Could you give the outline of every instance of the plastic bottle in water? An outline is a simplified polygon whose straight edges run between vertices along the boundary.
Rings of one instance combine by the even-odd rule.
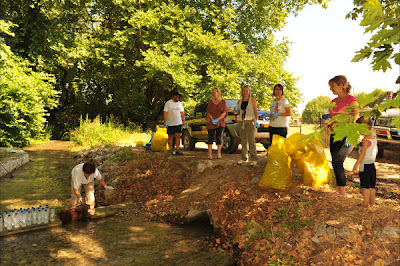
[[[26,213],[23,211],[21,211],[20,214],[20,224],[21,228],[25,228],[26,226]]]
[[[28,210],[26,214],[27,214],[26,219],[26,223],[27,227],[31,226],[32,224],[32,215],[30,210]]]
[[[53,207],[51,207],[49,213],[49,219],[52,223],[55,219],[55,208]]]

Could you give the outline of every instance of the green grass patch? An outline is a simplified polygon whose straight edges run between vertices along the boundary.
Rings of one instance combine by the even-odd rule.
[[[70,132],[71,141],[78,145],[85,147],[93,147],[111,145],[135,145],[139,142],[146,143],[151,139],[151,132],[147,132],[143,133],[141,128],[133,126],[127,127],[121,125],[114,121],[112,117],[108,118],[104,123],[99,116],[92,120],[87,117],[84,120],[81,116],[80,121],[80,126]]]
[[[298,126],[289,126],[288,135],[289,136],[295,133],[299,133],[299,132],[305,135],[312,133],[320,128],[321,127],[317,124],[302,124]]]

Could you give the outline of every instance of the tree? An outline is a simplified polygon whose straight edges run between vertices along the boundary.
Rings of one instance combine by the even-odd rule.
[[[328,107],[331,101],[330,97],[326,96],[317,96],[319,97],[313,99],[307,103],[304,110],[302,114],[302,122],[305,123],[316,124],[320,123],[320,120],[321,116],[324,112],[324,108]]]
[[[164,103],[169,99],[172,90],[179,89],[184,95],[184,101],[194,103],[210,98],[209,88],[220,87],[224,97],[238,98],[241,85],[248,84],[261,107],[268,107],[272,96],[272,86],[277,83],[283,84],[293,108],[300,102],[301,93],[295,86],[295,79],[282,67],[289,52],[286,41],[276,43],[272,33],[284,26],[286,17],[291,13],[295,14],[307,4],[324,3],[324,0],[306,0],[272,1],[208,1],[204,0],[170,1],[156,1],[152,0],[130,1],[102,0],[97,1],[5,0],[0,2],[0,16],[18,25],[14,38],[6,37],[5,41],[15,53],[31,61],[38,70],[53,74],[57,77],[55,87],[60,93],[60,106],[52,111],[49,120],[57,129],[53,131],[62,135],[67,129],[76,126],[80,115],[88,115],[93,118],[100,114],[103,119],[110,114],[123,123],[132,121],[145,127],[160,117]]]
[[[358,51],[352,61],[357,62],[371,58],[372,58],[372,67],[374,71],[382,70],[384,73],[388,68],[392,68],[389,60],[393,59],[396,66],[400,65],[400,53],[398,49],[400,41],[400,4],[398,0],[354,0],[355,8],[347,16],[347,18],[355,19],[362,13],[362,17],[361,26],[365,27],[365,33],[371,32],[373,34],[370,40],[365,47]]]
[[[42,72],[33,71],[28,62],[13,54],[8,46],[4,44],[4,39],[0,36],[0,140],[0,146],[22,146],[30,143],[31,140],[40,138],[44,132],[46,121],[47,110],[56,106],[56,99],[57,93],[52,86],[54,81],[53,77]],[[9,29],[11,24],[0,20],[0,31],[1,35],[7,34],[11,35],[13,34]]]

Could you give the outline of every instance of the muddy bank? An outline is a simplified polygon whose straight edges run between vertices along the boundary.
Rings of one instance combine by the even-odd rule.
[[[205,151],[186,152],[184,156],[169,156],[163,153],[154,153],[136,149],[124,149],[114,154],[125,160],[108,160],[103,162],[102,171],[108,173],[108,177],[116,189],[114,197],[108,200],[103,198],[103,205],[125,201],[134,203],[138,209],[147,213],[149,219],[181,224],[187,222],[189,214],[198,213],[202,217],[207,214],[216,234],[214,245],[220,246],[235,256],[239,264],[266,263],[301,264],[326,263],[327,257],[334,264],[350,264],[397,263],[400,255],[399,239],[400,231],[398,184],[399,162],[378,162],[378,187],[385,183],[395,196],[386,197],[387,193],[383,190],[377,206],[368,210],[355,206],[362,201],[359,185],[350,181],[346,189],[349,197],[343,198],[329,197],[334,188],[331,184],[316,188],[305,187],[297,170],[293,168],[293,184],[289,189],[282,191],[258,188],[258,184],[268,159],[262,151],[258,153],[259,163],[256,167],[236,165],[240,154],[226,154],[222,160],[207,160]],[[350,157],[345,169],[354,164],[355,159]],[[380,175],[380,169],[385,169],[385,176]],[[385,167],[390,164],[394,167]]]

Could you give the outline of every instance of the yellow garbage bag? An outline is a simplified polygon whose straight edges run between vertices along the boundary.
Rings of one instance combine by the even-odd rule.
[[[164,151],[168,150],[168,141],[167,128],[161,128],[157,126],[156,128],[156,132],[153,137],[152,139],[151,146],[151,150],[154,151]]]
[[[144,146],[145,142],[144,144],[144,141],[136,141],[138,142],[134,142],[136,143],[135,147],[140,147]]]
[[[305,135],[300,133],[296,133],[294,134],[293,134],[286,139],[285,146],[285,150],[288,155],[291,156],[294,154],[300,154],[304,152],[305,152],[306,142],[306,140],[302,140],[302,139]]]
[[[258,185],[263,188],[273,188],[283,190],[292,185],[292,178],[291,159],[289,155],[285,151],[285,138],[278,135],[274,135],[272,144],[268,150],[268,162],[263,175]]]
[[[300,159],[295,161],[296,164],[299,170],[302,174],[303,180],[303,184],[307,186],[317,187],[330,181],[332,177],[328,164],[327,160],[324,153],[322,148],[322,152],[317,152],[311,149],[309,151],[302,155]]]

